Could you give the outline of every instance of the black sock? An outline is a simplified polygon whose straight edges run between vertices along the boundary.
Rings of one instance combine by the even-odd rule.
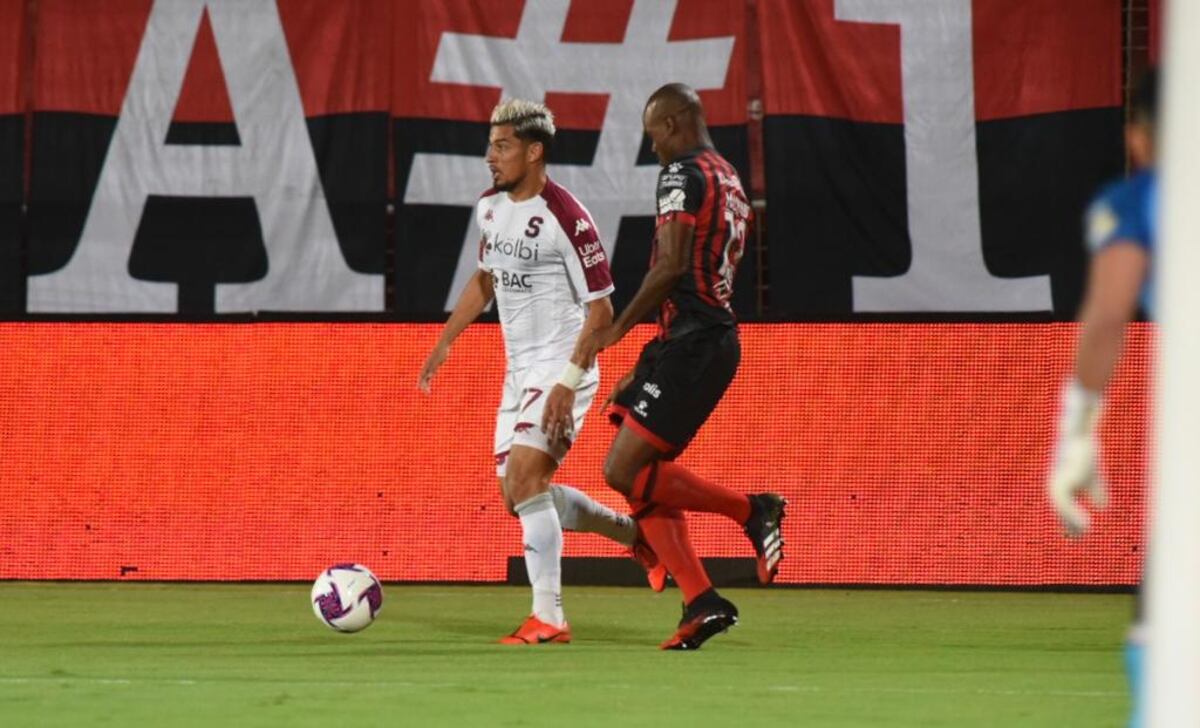
[[[719,595],[713,587],[710,588],[698,595],[690,602],[686,606],[689,611],[693,611],[702,607],[714,604],[718,604],[722,601]]]

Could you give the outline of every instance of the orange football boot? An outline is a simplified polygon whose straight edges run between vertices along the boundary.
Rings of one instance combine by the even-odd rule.
[[[648,582],[652,590],[657,593],[662,592],[665,588],[668,575],[667,569],[659,560],[655,552],[643,538],[640,529],[638,535],[628,554],[645,569]]]
[[[513,633],[500,639],[498,643],[509,645],[532,645],[552,643],[569,643],[571,639],[571,631],[568,623],[564,623],[560,628],[541,621],[536,616],[531,614]]]

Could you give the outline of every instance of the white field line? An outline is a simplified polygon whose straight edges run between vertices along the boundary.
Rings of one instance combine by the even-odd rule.
[[[251,683],[289,685],[316,685],[336,687],[372,687],[430,689],[455,689],[467,687],[467,683],[422,683],[409,681],[366,680],[360,681],[338,680],[303,680],[273,679],[248,681],[242,678],[219,678],[177,679],[53,676],[0,677],[0,686],[13,685],[68,684],[132,686],[160,685],[165,686],[189,686],[209,684]],[[900,688],[878,687],[833,687],[817,685],[768,685],[764,690],[780,693],[805,693],[814,694],[829,693],[925,695],[1034,696],[1092,698],[1118,698],[1126,695],[1125,691],[1081,690],[1020,690],[977,688]],[[637,689],[632,684],[614,684],[592,685],[594,689],[627,690]]]

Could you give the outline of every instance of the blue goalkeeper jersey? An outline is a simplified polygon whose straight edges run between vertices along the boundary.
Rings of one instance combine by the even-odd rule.
[[[1158,180],[1154,170],[1145,170],[1131,177],[1108,185],[1098,194],[1087,210],[1085,227],[1089,249],[1094,254],[1118,242],[1132,243],[1144,249],[1151,260],[1150,270],[1140,292],[1139,305],[1148,317],[1154,318],[1154,284],[1153,261],[1158,215]]]

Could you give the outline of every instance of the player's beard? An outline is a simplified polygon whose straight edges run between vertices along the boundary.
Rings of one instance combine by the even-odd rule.
[[[494,187],[498,192],[510,192],[524,180],[524,174],[523,176],[506,181],[499,181],[495,182]]]

